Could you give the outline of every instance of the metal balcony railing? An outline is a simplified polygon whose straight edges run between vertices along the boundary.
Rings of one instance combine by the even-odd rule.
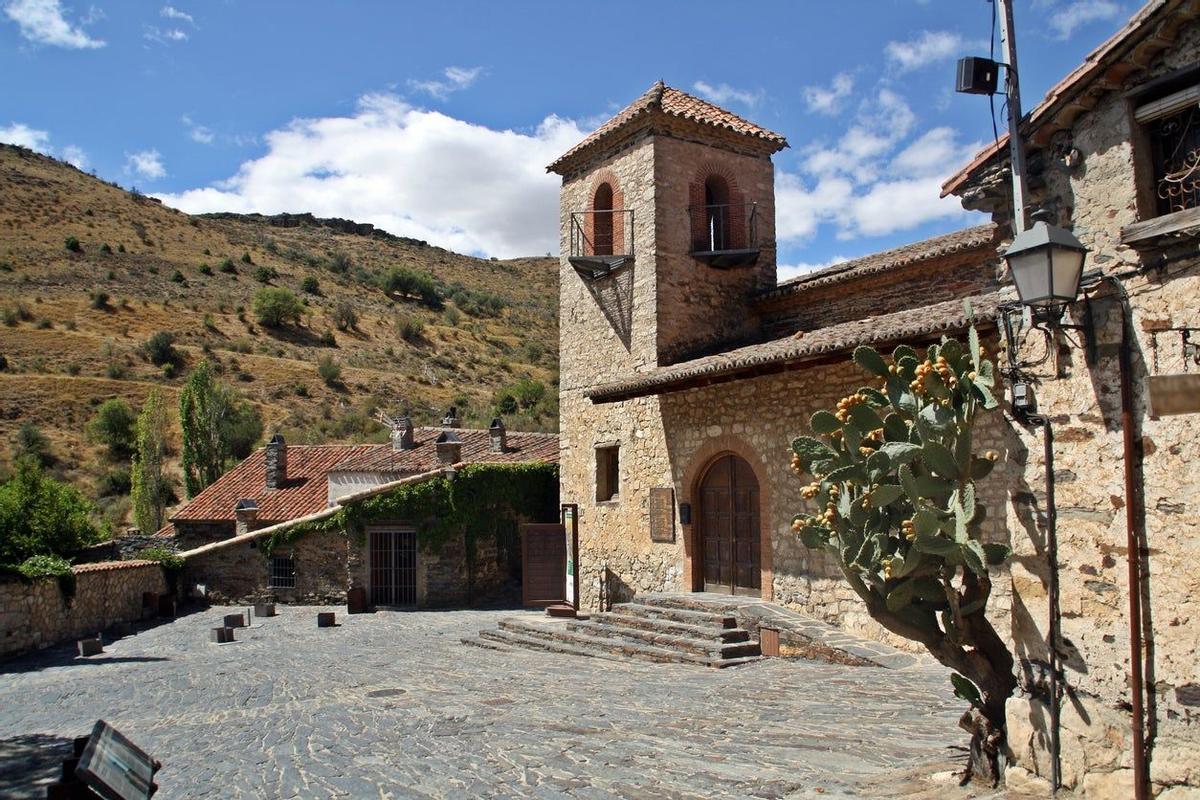
[[[688,207],[692,233],[692,255],[713,265],[722,267],[749,264],[756,260],[760,247],[757,225],[757,203],[752,203],[738,204],[719,204]]]
[[[589,279],[598,278],[634,259],[634,213],[632,209],[616,210],[588,210],[571,213],[569,261],[580,274]]]

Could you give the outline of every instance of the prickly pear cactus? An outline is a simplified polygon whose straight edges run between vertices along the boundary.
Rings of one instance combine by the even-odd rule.
[[[894,632],[923,643],[937,659],[966,675],[979,690],[976,706],[1002,732],[1004,700],[1012,693],[1011,656],[984,615],[990,588],[987,566],[1001,564],[1011,555],[1007,546],[981,542],[980,527],[987,511],[977,499],[976,482],[991,473],[998,457],[995,452],[977,453],[972,445],[975,419],[996,408],[994,363],[987,358],[972,324],[967,344],[948,337],[921,353],[903,344],[892,352],[890,362],[870,347],[858,347],[852,360],[877,381],[840,400],[835,409],[815,412],[810,423],[813,435],[795,438],[790,468],[806,484],[800,492],[815,510],[795,516],[792,528],[807,547],[825,549],[834,555],[848,581],[865,602],[872,617]]]

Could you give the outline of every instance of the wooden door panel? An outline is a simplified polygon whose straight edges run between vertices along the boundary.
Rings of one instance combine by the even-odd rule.
[[[520,525],[520,536],[522,543],[522,588],[524,605],[548,605],[565,601],[567,552],[565,527],[560,524],[530,524]]]
[[[753,594],[761,594],[761,554],[758,485],[752,469],[745,461],[735,455],[725,455],[714,462],[705,475],[700,488],[700,515],[704,586],[705,590]]]

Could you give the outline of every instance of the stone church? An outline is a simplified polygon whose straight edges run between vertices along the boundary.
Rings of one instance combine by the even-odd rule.
[[[788,146],[785,137],[660,82],[549,167],[561,176],[561,501],[579,504],[581,600],[590,609],[645,591],[702,591],[749,595],[799,605],[825,620],[880,635],[827,557],[803,548],[789,527],[801,507],[800,485],[788,469],[791,438],[806,432],[810,415],[863,385],[866,377],[848,361],[854,346],[931,342],[966,327],[961,298],[969,298],[984,326],[1010,291],[997,280],[996,231],[988,224],[841,264],[777,285],[773,154]],[[996,425],[982,434],[999,449],[1003,431]],[[1003,501],[1002,479],[983,488]]]

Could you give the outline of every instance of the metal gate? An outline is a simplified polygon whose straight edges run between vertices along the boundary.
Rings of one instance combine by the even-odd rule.
[[[522,545],[522,592],[524,605],[548,605],[564,602],[566,598],[567,551],[565,529],[562,524],[539,524],[527,523],[520,526]]]
[[[409,529],[386,529],[369,531],[370,548],[369,557],[371,604],[378,606],[415,606],[417,601],[417,560],[416,531]]]

